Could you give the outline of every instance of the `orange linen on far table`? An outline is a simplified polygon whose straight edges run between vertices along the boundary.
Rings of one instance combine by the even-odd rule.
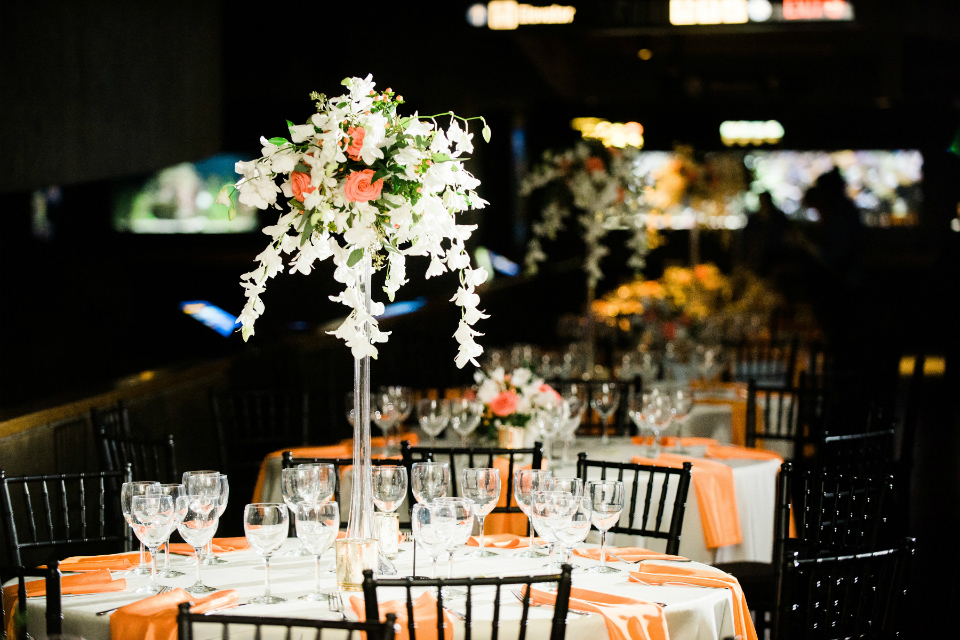
[[[443,639],[439,638],[437,632],[437,600],[428,592],[424,592],[413,602],[413,614],[416,627],[416,640],[440,640],[453,639],[453,619],[450,613],[444,610],[443,615]],[[392,613],[396,615],[396,623],[401,627],[396,636],[397,640],[409,640],[409,634],[406,601],[392,600],[379,603],[378,608],[382,622],[387,614]],[[365,603],[363,598],[358,596],[351,596],[350,601],[352,609],[361,621],[365,621]]]
[[[522,513],[490,513],[484,520],[486,536],[493,534],[514,534],[521,537],[527,533],[528,517]],[[508,484],[512,490],[513,485],[512,481],[508,483],[509,468],[509,458],[497,457],[494,461],[494,468],[499,470],[501,478],[501,491],[497,506],[504,507],[508,505]],[[529,469],[531,465],[518,465],[515,460],[514,473],[520,469]],[[516,505],[515,497],[510,496],[511,504]]]
[[[716,444],[716,445],[708,446],[705,454],[707,458],[722,459],[741,459],[770,460],[775,459],[783,462],[783,457],[774,452],[760,449],[756,449],[738,446],[728,446]]]
[[[623,560],[633,562],[644,560],[685,561],[688,559],[681,556],[677,556],[655,552],[644,548],[634,547],[607,547],[605,551],[609,559],[611,552]],[[574,555],[600,561],[600,548],[577,548],[573,550]]]
[[[693,436],[679,438],[679,444],[685,447],[718,445],[719,443],[715,440],[710,438]],[[653,436],[638,436],[631,437],[631,443],[638,445],[649,445],[653,443]],[[674,436],[665,436],[661,438],[661,446],[674,447],[677,445],[678,438]]]
[[[732,411],[731,442],[735,445],[744,446],[746,442],[746,411],[747,385],[743,383],[722,383],[718,385],[712,385],[708,388],[699,381],[691,381],[690,386],[696,392],[700,392],[700,398],[695,392],[695,404],[714,405],[723,405],[730,406]],[[711,388],[721,392],[714,396],[708,395]],[[758,411],[758,420],[761,415]]]
[[[655,460],[639,457],[632,458],[632,463],[680,468],[685,461],[692,463],[692,478],[703,528],[705,544],[709,549],[742,543],[742,532],[740,526],[732,468],[719,462],[675,454],[663,453]]]
[[[232,537],[228,538],[213,538],[213,543],[212,550],[214,554],[223,554],[246,550],[249,548],[249,543],[245,537]],[[170,553],[181,555],[192,555],[194,551],[193,547],[185,543],[175,543],[170,545]]]
[[[110,618],[111,640],[125,640],[136,638],[151,640],[176,640],[178,605],[184,602],[192,602],[191,613],[206,613],[223,608],[229,608],[240,598],[236,590],[219,591],[200,598],[193,596],[182,589],[178,588],[168,592],[149,597],[118,609]]]
[[[126,579],[113,580],[109,570],[104,569],[74,575],[62,576],[61,581],[61,594],[85,594],[123,591],[126,587]],[[19,591],[19,584],[14,584],[2,589],[3,608],[7,618],[4,622],[8,638],[16,637],[13,625],[13,612],[16,607],[17,598]],[[41,597],[46,595],[46,579],[29,580],[25,584],[27,597]]]
[[[489,548],[512,549],[525,547],[529,546],[529,536],[521,536],[510,533],[504,533],[492,534],[486,533],[484,539],[484,547]],[[467,542],[467,546],[479,547],[479,536],[471,536]],[[544,542],[542,538],[537,537],[533,539],[536,544],[543,545]]]
[[[592,611],[600,614],[604,619],[607,628],[609,640],[667,640],[668,636],[667,627],[662,608],[657,604],[606,593],[577,588],[571,588],[569,607],[574,609]],[[530,589],[530,602],[540,605],[554,605],[556,598],[555,594],[535,589]]]

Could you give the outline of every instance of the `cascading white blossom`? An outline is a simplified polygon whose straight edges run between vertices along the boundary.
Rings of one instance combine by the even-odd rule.
[[[318,111],[304,124],[287,123],[291,138],[261,138],[263,156],[253,161],[236,163],[236,171],[243,176],[234,187],[226,187],[217,197],[217,206],[229,206],[233,218],[231,195],[237,192],[239,201],[263,209],[270,207],[283,211],[276,224],[262,229],[272,240],[257,257],[258,267],[240,278],[248,300],[240,316],[244,341],[254,334],[255,321],[265,311],[262,297],[268,280],[289,266],[289,272],[310,273],[315,262],[331,258],[336,268],[333,278],[345,288],[331,299],[351,309],[346,319],[333,333],[351,348],[354,358],[377,357],[376,343],[386,342],[390,333],[380,331],[376,317],[384,312],[384,303],[373,301],[368,312],[364,299],[362,269],[365,259],[388,269],[384,289],[390,301],[406,282],[406,256],[429,256],[428,278],[448,270],[459,272],[460,286],[452,299],[461,309],[461,319],[454,336],[460,345],[455,364],[462,368],[482,353],[473,324],[488,316],[479,309],[480,299],[475,289],[489,277],[483,268],[472,268],[465,246],[476,226],[456,224],[458,212],[482,208],[488,203],[475,193],[480,182],[464,168],[462,154],[473,152],[473,134],[467,130],[468,120],[448,113],[452,120],[444,132],[434,118],[440,117],[398,116],[396,107],[404,101],[390,89],[377,93],[371,76],[343,80],[349,93],[332,99],[314,93]],[[484,121],[483,138],[489,142],[490,130]]]

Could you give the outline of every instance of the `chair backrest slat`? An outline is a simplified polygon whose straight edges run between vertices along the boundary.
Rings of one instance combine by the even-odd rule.
[[[158,480],[165,483],[178,482],[180,479],[176,468],[174,440],[172,434],[160,439],[135,438],[127,435],[113,434],[101,424],[96,432],[98,454],[100,458],[100,468],[104,471],[115,471],[123,469],[129,463],[135,480]]]

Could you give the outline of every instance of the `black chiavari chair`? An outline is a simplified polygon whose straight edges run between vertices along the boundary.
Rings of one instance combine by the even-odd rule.
[[[293,629],[316,630],[315,640],[320,640],[324,631],[345,631],[349,640],[365,637],[354,632],[365,633],[367,640],[393,640],[395,636],[395,614],[388,614],[384,622],[361,622],[292,618],[207,614],[190,612],[191,603],[186,602],[179,604],[177,620],[178,640],[191,640],[210,637],[207,625],[216,624],[222,625],[222,632],[217,636],[223,640],[231,640],[230,627],[239,626],[242,638],[254,637],[258,639],[273,630],[278,634],[285,630],[284,638],[303,637],[293,635]],[[202,634],[194,634],[194,624],[204,624],[205,628]],[[343,637],[338,634],[333,637]]]
[[[526,456],[531,456],[530,468],[537,469],[542,468],[543,456],[542,442],[535,442],[533,447],[516,449],[481,447],[414,447],[405,442],[400,445],[404,461],[408,468],[415,462],[430,460],[446,462],[450,465],[452,497],[459,497],[459,477],[457,473],[457,459],[466,459],[466,466],[461,468],[474,468],[481,466],[488,468],[496,468],[495,459],[500,458],[506,460],[506,482],[501,485],[501,495],[506,495],[506,504],[496,506],[490,513],[523,513],[514,498],[513,483],[515,470],[527,467],[521,465],[521,459]]]
[[[857,476],[885,476],[893,471],[894,429],[846,435],[830,435],[828,431],[817,447],[816,460],[816,467],[835,472],[851,473]]]
[[[90,420],[95,432],[102,428],[107,433],[113,436],[131,437],[132,431],[128,411],[123,401],[119,401],[114,405],[102,408],[97,408],[91,409],[90,416]]]
[[[790,387],[793,383],[796,372],[797,356],[799,340],[796,336],[788,340],[770,341],[740,342],[736,347],[732,375],[734,381],[744,382],[754,380],[771,387]]]
[[[295,458],[290,450],[282,453],[282,469],[292,468],[302,464],[318,463],[333,464],[336,478],[334,492],[334,499],[339,506],[341,518],[341,527],[346,527],[350,508],[345,508],[341,498],[341,481],[344,469],[353,465],[353,458]],[[402,459],[371,459],[373,465],[404,465],[407,469],[408,482],[407,493],[407,501],[408,509],[412,509],[414,502],[410,477],[410,465]],[[400,526],[405,529],[410,526],[409,522],[401,522]],[[404,441],[401,446],[408,443]],[[294,526],[295,522],[290,524]]]
[[[784,387],[761,385],[753,380],[748,382],[746,413],[746,447],[757,447],[758,440],[792,442],[794,455],[786,457],[797,460],[813,456],[813,449],[822,435],[824,415],[826,410],[823,391],[802,384],[805,377],[801,374],[801,385],[796,387]]]
[[[586,483],[592,480],[617,480],[623,482],[626,493],[624,506],[629,505],[627,524],[622,526],[619,522],[608,530],[614,533],[666,539],[666,554],[677,555],[679,551],[683,520],[692,473],[692,463],[684,462],[681,468],[593,460],[589,460],[586,453],[579,453],[578,457],[577,474]],[[676,479],[676,492],[672,501],[668,527],[664,528],[672,477]],[[642,499],[642,508],[637,525],[638,504]],[[599,469],[599,475],[590,476],[590,469]]]
[[[831,640],[843,638],[884,639],[900,637],[900,614],[906,594],[907,574],[914,551],[914,539],[906,538],[897,547],[849,555],[833,555],[803,559],[797,551],[785,558],[777,589],[776,624],[776,640]]]
[[[23,561],[21,550],[32,552],[43,549],[53,549],[58,554],[77,547],[99,547],[115,553],[121,545],[128,548],[131,538],[120,509],[120,491],[122,483],[131,481],[131,471],[129,465],[122,471],[7,477],[0,469],[0,502],[2,506],[8,556],[11,566],[22,566],[29,563]]]
[[[102,424],[97,429],[97,448],[101,469],[105,471],[114,471],[119,470],[130,464],[134,481],[156,480],[162,483],[176,483],[181,481],[177,471],[174,439],[172,435],[168,435],[162,439],[153,440],[110,434]]]
[[[31,637],[27,632],[27,594],[25,577],[40,577],[45,579],[46,592],[45,597],[45,621],[46,625],[45,634],[48,638],[62,633],[62,607],[59,562],[55,559],[50,559],[44,568],[29,569],[20,566],[12,567],[0,567],[0,575],[4,582],[10,578],[16,578],[18,588],[16,601],[13,610],[9,612],[5,611],[3,602],[0,602],[0,620],[6,622],[8,615],[13,616],[14,640],[26,640]]]
[[[500,614],[503,597],[519,601],[523,607],[517,630],[520,640],[525,638],[529,623],[530,590],[535,583],[539,589],[548,590],[543,584],[556,583],[556,596],[549,640],[564,640],[571,587],[571,566],[563,563],[560,574],[512,577],[441,579],[383,579],[373,580],[373,572],[365,569],[363,582],[365,616],[366,620],[380,620],[379,605],[376,592],[379,588],[390,589],[405,588],[405,606],[410,640],[417,640],[417,625],[414,616],[414,599],[411,590],[436,587],[437,601],[436,639],[453,638],[453,630],[444,631],[444,599],[442,595],[442,587],[461,587],[466,589],[466,599],[462,616],[464,627],[464,640],[472,640],[473,627],[482,625],[473,618],[474,590],[478,588],[493,588],[493,616],[489,632],[489,640],[497,640],[501,631],[514,638],[513,622],[502,620]],[[487,605],[489,596],[485,593],[482,598],[483,605]],[[513,594],[514,588],[519,592],[519,598]],[[545,637],[538,634],[534,637]]]

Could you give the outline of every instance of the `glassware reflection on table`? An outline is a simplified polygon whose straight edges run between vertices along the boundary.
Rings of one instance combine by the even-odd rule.
[[[132,510],[132,498],[135,496],[143,496],[148,495],[148,487],[159,487],[161,483],[154,481],[139,481],[133,482],[123,483],[121,487],[121,509],[124,517],[128,525],[135,531]],[[136,575],[146,575],[150,573],[150,569],[147,565],[144,545],[141,541],[140,546],[140,558],[139,565],[131,571]]]
[[[411,525],[415,543],[432,559],[432,578],[436,579],[437,558],[445,552],[448,540],[452,534],[455,516],[455,510],[452,506],[438,503],[434,504],[421,504],[414,505],[411,515]]]
[[[377,465],[372,468],[372,478],[373,500],[375,505],[380,511],[374,516],[375,528],[375,535],[378,539],[380,551],[389,559],[395,558],[399,552],[399,516],[395,512],[406,498],[408,486],[407,470],[404,466],[384,465]]]
[[[601,443],[605,445],[610,441],[607,434],[607,421],[616,411],[619,405],[620,397],[620,393],[618,385],[613,383],[600,383],[593,392],[590,401],[590,405],[599,416],[601,423]]]
[[[600,558],[601,564],[586,569],[587,572],[596,573],[610,573],[619,572],[619,569],[607,566],[606,561],[606,539],[608,530],[618,523],[624,506],[624,484],[619,481],[597,481],[586,483],[584,490],[584,497],[590,501],[591,517],[591,522],[601,533],[601,545]]]
[[[678,454],[686,454],[690,453],[682,443],[683,435],[683,427],[686,419],[693,407],[693,396],[692,391],[688,385],[679,385],[672,389],[670,393],[672,419],[677,423],[678,429],[677,440],[675,450]]]
[[[569,492],[555,491],[536,491],[532,493],[530,510],[533,524],[537,534],[544,542],[548,550],[549,562],[543,566],[560,571],[554,549],[555,544],[558,540],[551,525],[548,507],[551,500],[560,495],[573,496]]]
[[[539,431],[543,441],[544,459],[548,465],[551,459],[552,443],[554,437],[559,431],[561,423],[561,411],[563,404],[555,407],[543,407],[535,410],[531,419],[530,424]]]
[[[289,526],[288,510],[285,504],[273,503],[255,503],[246,505],[244,513],[244,529],[247,540],[254,551],[264,558],[265,568],[265,588],[264,595],[253,598],[249,602],[256,604],[275,604],[285,602],[285,598],[272,595],[270,589],[270,559],[274,552],[281,547],[287,537]]]
[[[213,592],[217,590],[203,584],[201,576],[202,552],[204,546],[213,539],[219,523],[219,512],[216,498],[209,495],[193,495],[189,494],[179,497],[176,502],[177,520],[177,529],[184,541],[194,549],[196,557],[196,583],[184,589],[189,593],[196,595]]]
[[[483,404],[475,399],[464,398],[448,400],[451,414],[450,420],[450,424],[456,433],[460,436],[461,442],[461,447],[467,448],[467,439],[476,429],[480,423],[484,409]]]
[[[572,555],[574,548],[585,540],[591,528],[592,520],[592,512],[590,500],[587,496],[574,496],[571,493],[570,497],[557,497],[547,502],[548,517],[561,548],[560,563],[572,564]]]
[[[430,446],[436,446],[436,439],[444,430],[450,421],[451,413],[449,402],[444,400],[428,399],[421,399],[417,405],[419,423],[421,428],[426,434],[430,436]]]
[[[163,495],[172,497],[175,506],[177,498],[187,494],[183,484],[162,484],[148,487],[146,496],[159,496]],[[164,578],[172,578],[181,577],[185,575],[184,573],[170,568],[170,553],[169,549],[170,537],[173,531],[176,527],[176,522],[174,522],[164,543],[164,564],[163,569],[159,570],[157,576]]]
[[[534,492],[544,490],[548,487],[547,480],[552,477],[552,472],[548,470],[519,469],[514,472],[514,498],[519,508],[528,517],[530,534],[529,535],[529,546],[527,551],[518,554],[514,557],[531,558],[539,558],[547,555],[535,549],[533,516],[531,506]]]
[[[448,579],[453,579],[453,562],[455,551],[466,544],[472,534],[475,515],[475,505],[471,499],[463,497],[442,497],[436,499],[433,504],[451,506],[453,511],[445,509],[439,512],[440,518],[452,517],[453,521],[450,525],[450,532],[447,540],[446,549],[449,555],[448,570]],[[452,587],[444,587],[443,592],[443,597],[459,597],[466,596],[466,590]]]
[[[325,601],[329,604],[336,591],[328,592],[323,591],[321,587],[321,556],[329,549],[336,538],[339,530],[340,520],[339,508],[336,502],[328,502],[304,501],[299,504],[295,515],[297,535],[304,547],[309,553],[315,557],[315,591],[300,597],[301,600],[316,601]]]
[[[569,450],[571,443],[575,441],[575,434],[580,425],[588,403],[586,387],[581,383],[567,383],[560,386],[559,392],[566,407],[561,425],[560,435],[563,441],[563,449],[561,458],[562,464],[569,464],[571,460]]]
[[[494,468],[467,468],[462,471],[461,494],[474,502],[474,514],[479,524],[479,548],[475,551],[466,554],[466,557],[474,557],[478,558],[491,557],[500,555],[487,550],[484,546],[484,519],[498,504],[501,491],[501,478],[499,470]]]
[[[136,590],[136,593],[145,593],[156,594],[163,588],[157,583],[157,556],[160,546],[169,538],[176,523],[174,507],[174,497],[163,495],[132,496],[131,507],[133,519],[136,524],[134,530],[140,540],[149,550],[151,554],[150,583]]]
[[[187,495],[204,495],[219,500],[221,488],[219,480],[220,472],[213,470],[199,470],[183,472],[182,479]],[[218,564],[221,562],[207,562],[208,550],[205,548],[201,554],[201,560],[206,564]]]
[[[305,501],[313,502],[318,501],[318,469],[313,467],[299,467],[282,469],[281,482],[281,491],[284,502],[289,510],[291,517],[295,518],[299,504]],[[289,552],[285,552],[281,555],[306,556],[313,555],[306,549],[298,538],[298,548]]]

